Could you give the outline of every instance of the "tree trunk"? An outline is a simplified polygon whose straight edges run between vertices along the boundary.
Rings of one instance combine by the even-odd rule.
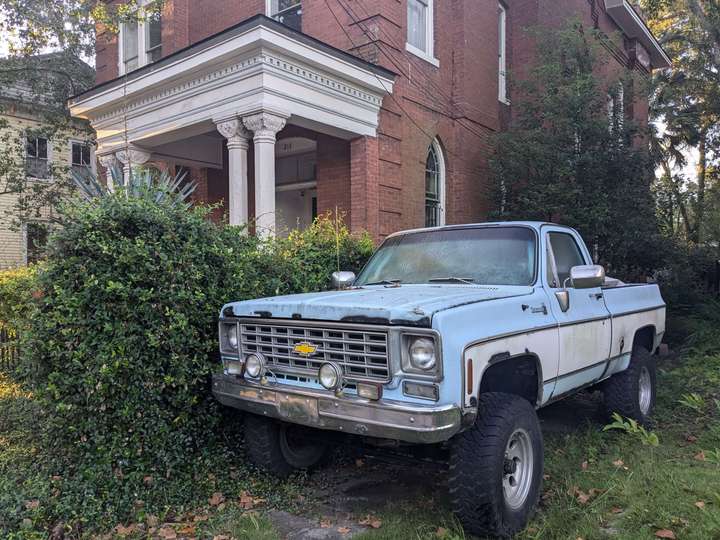
[[[662,159],[661,163],[665,174],[670,184],[673,196],[677,203],[684,226],[686,236],[689,240],[692,235],[693,228],[690,222],[689,216],[678,185],[674,179],[669,165],[666,159]]]
[[[705,210],[705,195],[706,183],[707,161],[707,129],[703,127],[700,133],[700,140],[698,149],[699,153],[697,172],[697,195],[695,213],[695,224],[692,241],[697,244],[700,244],[702,240],[702,232]]]

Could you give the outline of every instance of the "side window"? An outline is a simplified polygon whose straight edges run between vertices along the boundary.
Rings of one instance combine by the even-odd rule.
[[[574,239],[570,234],[565,233],[549,232],[548,239],[553,257],[557,274],[557,282],[553,275],[548,275],[548,283],[554,287],[562,287],[565,281],[570,275],[570,269],[574,266],[582,265],[586,264],[581,251]],[[548,266],[550,267],[552,262],[549,257]],[[550,252],[547,256],[550,257]]]

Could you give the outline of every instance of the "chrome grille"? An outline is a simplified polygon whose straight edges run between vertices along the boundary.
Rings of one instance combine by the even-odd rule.
[[[316,376],[319,368],[325,362],[333,362],[341,367],[347,380],[367,380],[388,382],[390,378],[388,347],[388,335],[386,331],[363,328],[299,325],[291,325],[265,320],[261,321],[239,321],[242,353],[261,352],[267,360],[269,369],[284,372],[305,374]],[[308,343],[317,346],[316,352],[309,356],[303,356],[292,350],[299,343]]]

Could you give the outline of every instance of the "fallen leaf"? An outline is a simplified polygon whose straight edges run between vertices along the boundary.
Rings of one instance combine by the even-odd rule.
[[[226,500],[223,494],[219,492],[215,492],[211,497],[209,500],[209,504],[212,506],[217,506]]]
[[[686,441],[691,443],[695,443],[698,440],[696,436],[689,434],[686,437]]]
[[[365,526],[369,526],[372,528],[377,529],[381,527],[382,523],[380,520],[370,515],[368,515],[363,519],[359,521],[359,524]]]
[[[126,527],[121,524],[119,524],[115,527],[115,531],[117,535],[122,536],[127,536],[131,534],[135,531],[135,526],[132,524]]]
[[[352,530],[348,527],[338,527],[337,530],[340,533],[344,535],[350,532]]]
[[[193,524],[184,524],[184,526],[177,530],[178,534],[189,536],[190,535],[194,535],[196,530],[196,526]]]
[[[175,530],[170,527],[162,527],[157,531],[157,535],[165,540],[173,540],[177,538],[177,534]]]
[[[447,529],[443,527],[439,527],[436,532],[436,537],[441,539],[446,537],[448,533]]]
[[[616,514],[622,513],[623,511],[623,509],[619,507],[612,507],[611,509],[611,513]]]
[[[332,522],[328,519],[322,519],[320,522],[320,527],[323,528],[331,528],[332,526]]]
[[[151,476],[145,476],[143,479],[143,483],[147,486],[151,486],[153,483],[153,477]]]
[[[705,505],[705,502],[703,501],[696,501],[698,502],[694,503],[696,507],[700,509],[704,509]]]
[[[213,540],[230,540],[230,536],[226,535],[215,535],[214,537],[213,535]]]
[[[706,458],[703,450],[702,450],[694,456],[694,459],[700,461],[706,461]]]
[[[673,531],[666,529],[662,529],[655,532],[655,537],[660,538],[674,540],[677,538],[676,537]]]
[[[358,458],[358,459],[355,460],[356,467],[361,468],[359,467],[363,467],[365,463],[364,460]]]
[[[146,522],[149,527],[156,527],[159,523],[158,517],[154,515],[151,514],[146,516]]]
[[[612,462],[615,467],[619,468],[623,466],[624,464],[623,460],[619,459]]]
[[[36,500],[30,500],[25,502],[25,506],[27,510],[37,509],[39,506],[39,500],[35,499]]]
[[[583,461],[581,465],[581,468],[584,472],[585,471],[588,469],[588,461]]]
[[[543,476],[543,480],[547,480],[546,481],[550,479],[550,475],[548,474],[544,474]]]
[[[200,514],[202,515],[196,515],[193,517],[193,521],[196,522],[203,522],[208,520],[209,518],[209,516],[205,514]]]

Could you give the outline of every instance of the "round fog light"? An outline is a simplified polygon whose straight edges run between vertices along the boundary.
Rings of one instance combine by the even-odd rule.
[[[330,363],[324,363],[319,370],[319,380],[322,386],[329,390],[335,389],[339,387],[341,382],[341,375],[340,368],[334,364]]]
[[[253,353],[247,356],[245,364],[245,372],[249,377],[254,378],[260,378],[264,374],[265,368],[265,363],[263,357],[257,353]]]

